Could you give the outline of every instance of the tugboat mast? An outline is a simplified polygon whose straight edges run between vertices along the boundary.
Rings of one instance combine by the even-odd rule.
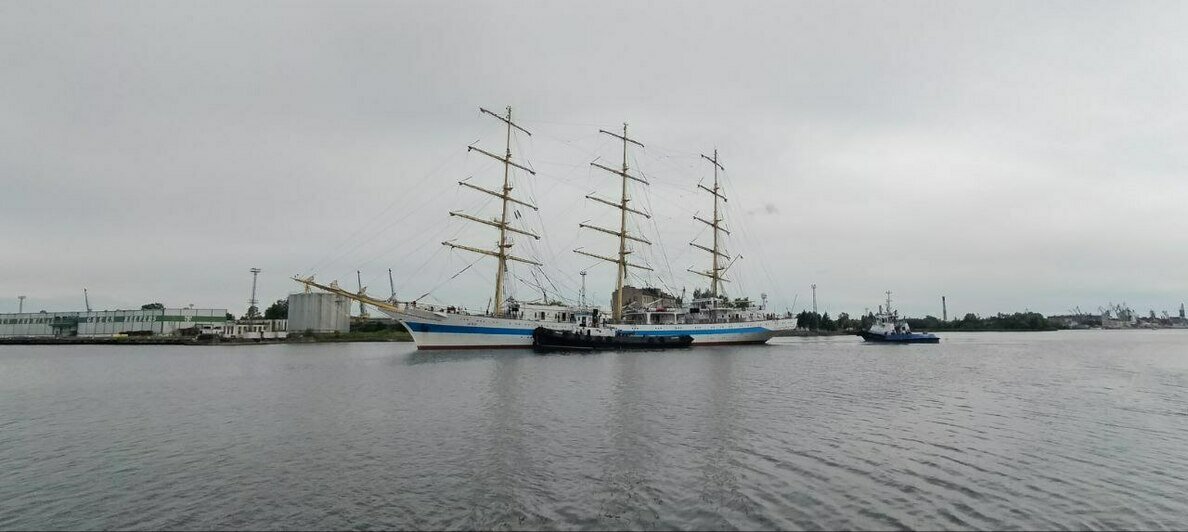
[[[712,158],[703,154],[699,155],[713,165],[714,176],[713,189],[708,188],[699,183],[698,187],[710,193],[714,197],[712,222],[696,216],[693,218],[712,227],[712,248],[708,248],[691,241],[690,245],[710,253],[712,258],[711,270],[706,272],[689,269],[688,272],[711,278],[710,293],[712,298],[716,301],[720,293],[721,283],[730,281],[722,275],[729,265],[720,266],[719,258],[730,258],[720,251],[720,239],[719,232],[730,234],[720,223],[724,220],[720,216],[719,199],[723,202],[727,201],[720,188],[718,172],[725,169],[718,161],[718,154],[715,148]]]
[[[577,250],[573,252],[617,264],[616,289],[612,312],[613,321],[621,321],[623,312],[623,290],[628,266],[651,271],[653,269],[643,266],[629,263],[626,256],[631,253],[627,248],[627,239],[649,245],[647,240],[628,234],[627,227],[627,213],[629,212],[650,218],[648,214],[628,207],[627,183],[629,179],[648,185],[647,181],[628,173],[628,142],[643,148],[643,144],[628,137],[628,125],[624,122],[622,135],[603,130],[599,132],[622,140],[623,146],[623,155],[621,169],[617,170],[594,162],[589,163],[593,166],[618,175],[622,178],[620,201],[617,203],[590,195],[585,198],[620,209],[621,213],[619,230],[615,231],[583,223],[578,227],[591,229],[619,237],[619,250],[617,259]]]
[[[504,166],[503,186],[500,193],[462,181],[458,184],[502,199],[501,217],[497,219],[487,220],[455,211],[448,214],[471,221],[499,228],[499,239],[495,251],[456,244],[448,241],[442,244],[453,248],[496,257],[497,261],[493,315],[502,315],[504,296],[504,285],[507,269],[507,260],[541,266],[540,263],[511,255],[507,252],[512,246],[507,232],[522,234],[539,240],[540,236],[527,231],[511,227],[508,223],[509,202],[539,210],[536,206],[511,197],[510,168],[515,167],[535,176],[535,171],[512,161],[512,153],[510,149],[512,127],[530,136],[530,132],[514,123],[512,119],[512,109],[509,105],[506,109],[506,116],[500,116],[482,107],[480,111],[506,123],[506,147],[505,156],[501,157],[472,145],[468,147],[468,151],[476,151],[502,162]]]

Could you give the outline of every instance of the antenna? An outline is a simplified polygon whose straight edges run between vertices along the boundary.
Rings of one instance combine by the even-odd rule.
[[[257,281],[258,275],[262,270],[259,268],[254,267],[249,270],[252,274],[253,278],[251,292],[251,296],[249,300],[249,307],[247,313],[247,319],[254,319],[258,317],[259,313],[257,295]]]
[[[23,303],[27,296],[23,295],[19,295],[18,298],[19,302],[19,306],[18,313],[23,313]],[[584,271],[583,274],[584,276]]]
[[[88,313],[92,311],[89,301],[88,293],[86,288],[83,289],[84,293],[84,297],[85,307]]]

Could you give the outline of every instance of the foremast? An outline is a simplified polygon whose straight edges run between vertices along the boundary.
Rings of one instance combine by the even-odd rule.
[[[509,251],[512,246],[508,233],[517,233],[539,240],[540,236],[528,231],[512,227],[508,224],[509,204],[515,204],[538,210],[536,206],[521,200],[511,197],[510,170],[513,166],[532,175],[537,174],[534,170],[512,161],[511,142],[513,128],[531,136],[530,132],[516,124],[512,120],[512,109],[509,105],[506,109],[506,116],[500,116],[484,108],[480,108],[481,112],[500,120],[506,124],[506,142],[505,153],[502,157],[472,145],[468,146],[468,151],[476,151],[503,163],[504,168],[502,189],[498,192],[461,181],[460,185],[500,198],[502,205],[500,218],[488,220],[452,210],[450,215],[497,228],[499,232],[499,238],[495,251],[457,244],[447,241],[442,244],[452,248],[495,257],[497,264],[492,314],[497,316],[502,314],[504,298],[504,285],[507,269],[507,261],[512,261],[541,266],[538,262],[511,255]]]
[[[713,197],[713,209],[712,222],[695,215],[694,219],[712,227],[712,247],[706,247],[695,242],[690,242],[691,246],[709,252],[711,256],[711,269],[707,271],[700,271],[689,269],[687,271],[710,279],[710,295],[716,302],[721,291],[721,283],[730,281],[722,276],[731,265],[721,266],[721,259],[730,259],[729,255],[723,253],[720,249],[721,240],[720,233],[730,234],[731,233],[720,224],[724,221],[720,214],[719,201],[726,202],[726,197],[722,194],[719,182],[719,170],[726,170],[718,161],[718,154],[715,148],[712,158],[703,154],[699,155],[712,164],[714,176],[712,189],[698,183],[698,187],[710,193]]]
[[[627,257],[631,252],[627,247],[627,240],[649,245],[649,241],[629,234],[627,230],[628,212],[649,218],[647,213],[628,207],[628,179],[647,185],[647,181],[629,173],[628,158],[628,144],[633,144],[641,148],[645,145],[628,137],[628,125],[624,122],[622,135],[600,129],[601,133],[620,139],[623,145],[621,169],[615,169],[593,162],[589,163],[593,166],[620,176],[621,180],[621,196],[618,203],[587,194],[586,198],[615,208],[620,210],[620,226],[618,232],[584,223],[579,224],[579,228],[585,228],[619,237],[619,250],[617,259],[575,249],[574,252],[586,256],[617,264],[616,288],[612,311],[612,319],[617,322],[623,319],[623,289],[628,267],[652,271],[649,267],[628,262]]]

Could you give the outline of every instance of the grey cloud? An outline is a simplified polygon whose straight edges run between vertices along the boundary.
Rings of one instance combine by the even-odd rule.
[[[949,296],[950,310],[982,312],[1029,308],[1049,312],[1125,300],[1137,309],[1169,310],[1188,297],[1188,281],[1176,270],[1188,257],[1183,232],[1175,229],[1188,193],[1182,139],[1188,137],[1188,48],[1181,35],[1188,9],[1183,3],[985,2],[532,3],[528,2],[294,4],[225,2],[183,4],[8,2],[0,10],[0,175],[2,180],[0,310],[15,310],[17,293],[48,309],[76,308],[83,285],[112,308],[159,300],[243,310],[253,265],[264,268],[260,291],[268,301],[296,288],[286,275],[313,271],[346,281],[361,267],[374,294],[392,266],[402,297],[428,292],[474,259],[440,249],[440,236],[485,243],[492,235],[448,220],[447,209],[491,207],[453,185],[467,176],[491,184],[498,176],[485,161],[464,155],[469,141],[499,145],[498,127],[476,112],[509,104],[536,135],[517,146],[541,173],[516,188],[537,197],[548,240],[534,245],[560,279],[590,265],[568,253],[572,246],[610,245],[574,229],[576,222],[609,215],[580,197],[593,189],[613,195],[612,180],[587,168],[592,154],[615,161],[616,149],[595,132],[627,121],[648,147],[637,155],[640,168],[655,177],[647,198],[658,222],[641,227],[666,245],[646,257],[672,265],[667,283],[693,288],[697,279],[679,273],[705,259],[684,243],[699,236],[689,214],[710,208],[693,186],[710,175],[696,155],[718,148],[726,164],[732,253],[741,253],[733,289],[769,293],[775,306],[804,305],[809,283],[818,283],[823,309],[856,311],[875,305],[889,288],[909,313],[935,313],[941,293]],[[483,262],[435,292],[435,297],[481,307],[489,296],[491,269]],[[595,267],[589,277],[591,293],[608,294],[609,274]]]

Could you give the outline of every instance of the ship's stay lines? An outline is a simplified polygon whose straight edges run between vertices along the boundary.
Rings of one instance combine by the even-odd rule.
[[[364,231],[373,227],[377,220],[385,216],[403,200],[413,201],[415,206],[411,211],[406,211],[404,215],[386,224],[382,229],[388,229],[414,215],[418,211],[426,206],[426,202],[418,201],[415,196],[403,194],[397,194],[387,205],[374,214],[363,223],[358,224],[356,229],[347,237],[341,240],[320,259],[307,269],[306,273],[311,275],[325,269],[346,254],[369,242],[379,235],[355,242],[356,238]],[[452,146],[449,150],[444,150],[439,162],[412,184],[412,189],[419,189],[432,178],[437,177],[447,166],[450,162],[465,158],[466,151]],[[484,134],[479,138],[488,136],[495,128],[484,128]],[[340,252],[346,245],[356,242],[348,251]]]
[[[704,238],[708,228],[685,223],[686,215],[695,214],[705,217],[704,205],[687,200],[691,195],[687,184],[697,176],[687,152],[649,145],[641,154],[634,151],[627,154],[633,169],[655,187],[666,189],[662,194],[648,194],[631,182],[633,206],[651,215],[647,220],[629,219],[628,226],[631,234],[652,235],[648,239],[661,248],[653,251],[644,245],[630,244],[631,258],[654,271],[627,269],[625,277],[644,286],[656,285],[679,297],[682,286],[701,286],[691,275],[675,275],[674,264],[683,270],[696,250],[684,245],[671,250],[664,244],[682,231],[672,229],[679,226],[696,239]],[[398,280],[406,299],[413,295],[423,272],[443,254],[440,248],[427,255],[421,252],[444,234],[453,241],[466,231],[464,224],[433,224],[425,231],[390,231],[421,214],[428,206],[436,206],[441,202],[419,201],[380,227],[359,226],[307,271],[311,275],[328,270],[336,264],[358,256],[356,252],[375,239],[387,238],[390,242],[351,269],[374,263],[400,249],[400,258],[392,268],[399,271]],[[512,252],[541,263],[543,267],[509,263],[506,274],[518,282],[508,282],[507,294],[515,293],[517,283],[534,289],[538,298],[543,288],[549,298],[575,303],[581,282],[572,267],[560,268],[562,264],[583,265],[574,259],[561,260],[556,249],[572,247],[551,238],[555,233],[544,220],[549,214],[521,209],[519,217],[509,214],[507,226],[527,230],[529,216],[543,243],[530,238],[517,238]],[[522,157],[513,157],[512,161],[539,172],[543,166],[566,169],[553,175],[550,170],[544,183],[538,183],[514,170],[508,178],[519,185],[513,187],[535,205],[556,194],[561,187],[589,193],[595,170],[583,163],[566,164],[548,160],[535,162]],[[727,202],[721,206],[738,246],[757,256],[744,264],[759,262],[759,266],[745,268],[760,270],[779,299],[786,301],[767,264],[763,247],[758,245],[739,207]],[[597,162],[610,162],[581,147],[591,138],[603,139],[595,150],[605,149],[610,140],[594,134],[567,138],[553,137],[547,132],[534,131],[538,137],[512,136],[510,143],[517,152],[526,153],[534,142],[546,141],[569,151],[597,157]],[[402,202],[404,196],[415,197],[414,191],[442,172],[460,153],[455,148],[449,156],[411,185],[400,187],[409,194],[402,193],[371,218],[370,223],[388,214]],[[465,273],[482,276],[482,257],[460,263],[461,268],[437,268],[433,288],[423,294],[429,295]],[[482,196],[462,209],[486,217],[497,198]],[[720,181],[724,192],[734,197],[734,186],[724,170]],[[735,282],[728,291],[740,295],[747,294],[745,282]],[[583,193],[559,207],[566,211],[583,202]],[[379,284],[386,272],[368,275],[368,284]],[[584,269],[589,270],[600,261],[586,261]],[[582,179],[575,177],[579,168],[586,168]],[[407,245],[423,240],[410,251]],[[742,279],[750,276],[739,273],[735,278]],[[490,160],[487,167],[501,164]],[[526,124],[548,123],[544,121],[531,121]],[[455,198],[461,186],[455,186]],[[647,170],[656,166],[660,171]],[[452,257],[456,251],[446,253]]]

